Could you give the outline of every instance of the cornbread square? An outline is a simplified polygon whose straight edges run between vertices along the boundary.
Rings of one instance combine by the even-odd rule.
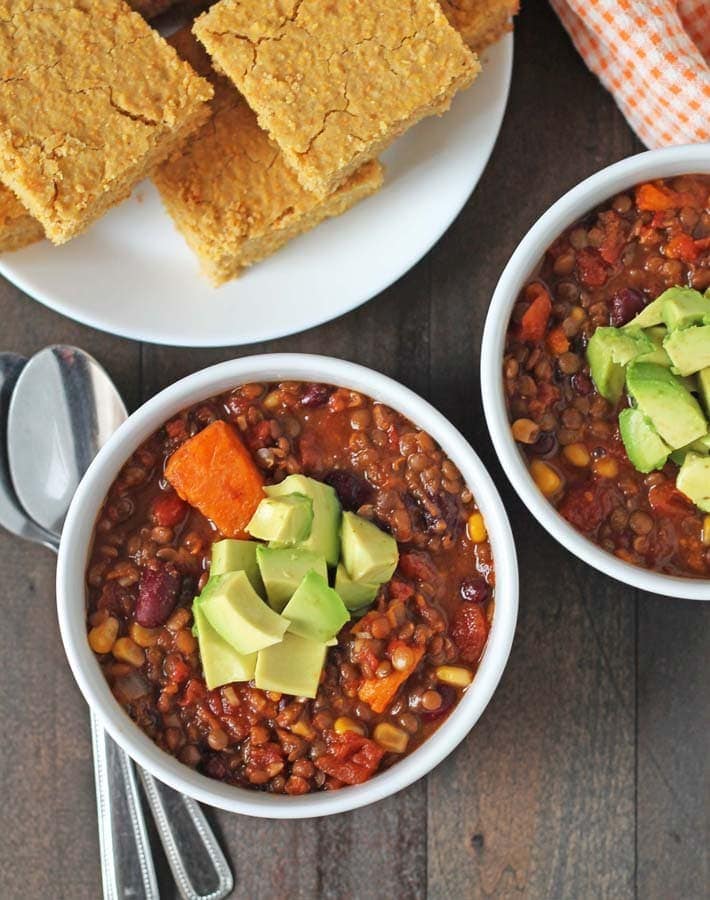
[[[44,235],[43,229],[37,220],[32,218],[13,193],[6,187],[0,184],[0,252],[16,250],[42,239]]]
[[[490,45],[496,42],[506,33],[512,29],[511,19],[519,11],[519,0],[440,0],[442,10],[451,24],[457,29],[468,46],[478,53]]]
[[[193,29],[219,69],[233,81],[256,113],[260,125],[271,135],[307,190],[328,194],[365,161],[373,158],[400,134],[427,115],[446,111],[456,91],[471,84],[480,68],[476,58],[447,21],[436,0],[412,0],[405,4],[382,0],[286,0],[265,3],[260,0],[222,0],[197,19]]]
[[[147,23],[121,0],[0,0],[0,180],[11,189],[54,243],[62,243],[80,232],[109,208],[129,195],[132,187],[178,146],[209,115],[210,84],[197,76]]]
[[[153,179],[173,220],[200,261],[203,272],[217,285],[238,275],[243,268],[269,255],[295,236],[312,228],[324,219],[342,213],[360,199],[377,190],[382,182],[382,168],[376,160],[367,162],[330,196],[322,199],[303,188],[277,146],[260,127],[253,112],[232,84],[212,71],[207,55],[186,28],[169,39],[180,53],[198,72],[212,79],[214,90],[211,119],[157,169]]]

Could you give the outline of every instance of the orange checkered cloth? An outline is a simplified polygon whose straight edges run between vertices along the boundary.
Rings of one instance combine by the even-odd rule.
[[[650,148],[710,141],[710,0],[549,0],[588,66],[612,94],[627,120],[642,141]]]

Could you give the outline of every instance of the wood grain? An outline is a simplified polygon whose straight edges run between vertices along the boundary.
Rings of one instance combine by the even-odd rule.
[[[79,326],[47,310],[0,280],[1,348],[29,353],[51,342],[77,343],[94,354],[117,382],[131,409],[177,378],[223,359],[259,352],[300,351],[329,354],[360,362],[401,380],[437,405],[468,437],[489,466],[505,500],[516,535],[521,573],[521,610],[512,657],[495,697],[467,740],[430,777],[387,801],[349,814],[304,822],[271,822],[206,810],[234,866],[238,898],[548,898],[590,897],[701,898],[708,884],[708,658],[710,615],[698,605],[637,594],[592,571],[546,535],[518,502],[498,465],[484,424],[477,373],[483,321],[497,278],[519,239],[545,208],[571,186],[600,167],[641,149],[612,101],[584,67],[546,2],[527,0],[516,27],[516,61],[510,103],[497,146],[482,181],[453,226],[421,263],[372,302],[340,319],[300,335],[251,347],[190,350],[142,346]],[[16,900],[99,897],[100,883],[87,713],[61,651],[54,609],[54,557],[0,533],[0,569],[5,615],[0,641],[3,670],[0,701],[5,727],[0,750],[0,775],[4,801],[0,809],[0,896]],[[177,896],[161,852],[155,845],[163,899]]]

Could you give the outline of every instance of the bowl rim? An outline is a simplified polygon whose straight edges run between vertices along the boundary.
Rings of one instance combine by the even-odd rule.
[[[530,512],[551,536],[590,566],[631,587],[676,598],[710,600],[710,580],[673,576],[645,569],[622,561],[593,543],[573,528],[542,495],[533,480],[511,433],[503,389],[502,364],[505,339],[510,313],[521,288],[534,271],[547,248],[562,231],[597,205],[647,179],[697,173],[710,174],[710,143],[646,151],[624,159],[598,171],[569,190],[544,212],[523,237],[504,268],[494,292],[485,323],[481,355],[481,378],[484,412],[491,437],[501,465],[517,493]]]
[[[215,365],[181,379],[146,402],[123,423],[98,454],[79,485],[67,515],[58,558],[56,582],[59,626],[68,661],[81,692],[105,729],[132,758],[166,784],[212,806],[253,816],[288,819],[328,815],[351,810],[387,797],[428,773],[461,742],[485,709],[500,680],[510,652],[516,624],[518,604],[517,558],[511,528],[501,499],[492,480],[475,451],[455,427],[429,403],[404,386],[374,370],[335,358],[303,354],[273,354],[242,357]],[[86,639],[85,610],[85,574],[89,548],[98,509],[119,470],[136,447],[174,414],[187,406],[249,381],[289,380],[319,380],[357,390],[387,404],[428,432],[443,448],[469,484],[486,521],[496,569],[496,606],[488,642],[472,685],[446,721],[417,750],[366,783],[331,792],[314,793],[296,797],[269,794],[224,784],[194,771],[163,750],[136,726],[115,700]]]

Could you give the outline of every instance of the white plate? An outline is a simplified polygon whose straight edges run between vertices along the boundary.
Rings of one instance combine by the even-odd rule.
[[[513,40],[510,34],[484,55],[484,70],[472,87],[456,97],[450,111],[440,118],[429,118],[405,134],[382,156],[388,172],[382,190],[344,215],[293,241],[275,255],[247,271],[241,278],[215,289],[200,276],[195,259],[163,209],[151,182],[139,185],[130,199],[110,212],[84,235],[57,249],[46,241],[0,258],[0,273],[28,294],[57,311],[95,328],[138,340],[190,347],[246,344],[292,334],[344,314],[379,293],[410,269],[436,242],[458,214],[479,179],[495,143],[506,105],[512,67]]]

